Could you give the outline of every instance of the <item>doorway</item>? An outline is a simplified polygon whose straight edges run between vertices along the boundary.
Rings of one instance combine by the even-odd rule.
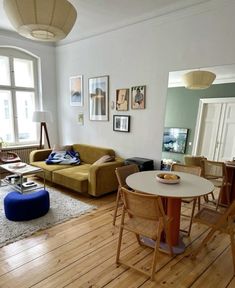
[[[214,98],[212,99],[200,99],[197,120],[196,125],[194,142],[193,147],[193,155],[201,155],[206,157],[210,160],[218,161],[222,161],[231,160],[235,155],[235,98]]]

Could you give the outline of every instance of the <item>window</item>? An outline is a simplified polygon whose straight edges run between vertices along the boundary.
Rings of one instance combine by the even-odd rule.
[[[37,109],[39,102],[37,77],[38,65],[37,59],[31,55],[19,50],[12,48],[0,48],[0,126],[0,137],[10,145],[15,145],[32,144],[37,142],[36,123],[32,122],[32,113]]]

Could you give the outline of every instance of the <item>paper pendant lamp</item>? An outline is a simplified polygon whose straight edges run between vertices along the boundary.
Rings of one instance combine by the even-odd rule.
[[[215,80],[216,76],[215,74],[209,71],[204,71],[198,70],[200,71],[192,71],[187,73],[183,75],[182,79],[184,84],[186,88],[191,89],[205,89],[210,87],[214,80]]]
[[[71,3],[66,0],[4,0],[3,4],[6,13],[11,23],[20,35],[33,40],[44,41],[51,41],[51,42],[60,40],[66,37],[71,30],[76,20],[77,16],[76,10]]]

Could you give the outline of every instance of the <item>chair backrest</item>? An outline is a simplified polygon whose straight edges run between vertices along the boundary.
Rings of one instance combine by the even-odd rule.
[[[214,227],[215,230],[218,230],[229,233],[229,230],[232,224],[233,228],[235,216],[235,199],[226,210],[218,219],[216,223],[214,223],[213,218],[213,213],[217,213],[219,212],[212,210],[212,212],[214,212],[209,214],[209,218],[207,219],[202,219],[204,220],[203,223],[204,223],[211,227]]]
[[[126,183],[126,178],[130,175],[139,172],[139,169],[137,165],[135,164],[130,164],[125,166],[117,167],[115,171],[119,185],[120,187],[127,186]]]
[[[208,179],[214,179],[216,178],[225,180],[226,178],[227,180],[227,174],[226,167],[224,162],[211,161],[207,160],[203,160],[202,162],[203,176]]]
[[[174,163],[171,168],[171,171],[175,171],[188,173],[193,174],[199,176],[201,176],[201,169],[202,171],[201,167],[197,166],[191,166],[175,163]]]
[[[161,217],[164,222],[165,214],[160,196],[152,195],[150,195],[137,191],[134,192],[122,187],[122,195],[125,209],[131,217],[135,217],[142,218],[148,220],[159,220]]]
[[[224,214],[224,215],[226,218],[233,217],[234,219],[235,215],[235,200],[234,200],[227,209]]]
[[[185,155],[184,158],[184,164],[190,166],[199,166],[201,167],[202,163],[201,165],[202,160],[206,160],[207,158],[203,156],[199,156]]]

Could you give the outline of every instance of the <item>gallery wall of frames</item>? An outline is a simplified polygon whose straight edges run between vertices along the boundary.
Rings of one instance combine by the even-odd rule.
[[[111,101],[110,106],[112,110],[116,110],[117,114],[113,115],[113,131],[122,132],[130,132],[130,125],[131,115],[124,115],[121,113],[131,110],[141,110],[146,108],[146,85],[139,85],[126,88],[117,88],[116,90],[115,101]],[[89,120],[94,121],[109,121],[109,82],[110,80],[108,75],[103,76],[99,76],[90,78],[87,79],[88,90],[89,116]],[[76,76],[71,76],[69,80],[69,89],[70,105],[77,107],[84,107],[84,83],[83,75],[78,75]],[[77,121],[79,125],[84,125],[84,111],[79,111]]]

